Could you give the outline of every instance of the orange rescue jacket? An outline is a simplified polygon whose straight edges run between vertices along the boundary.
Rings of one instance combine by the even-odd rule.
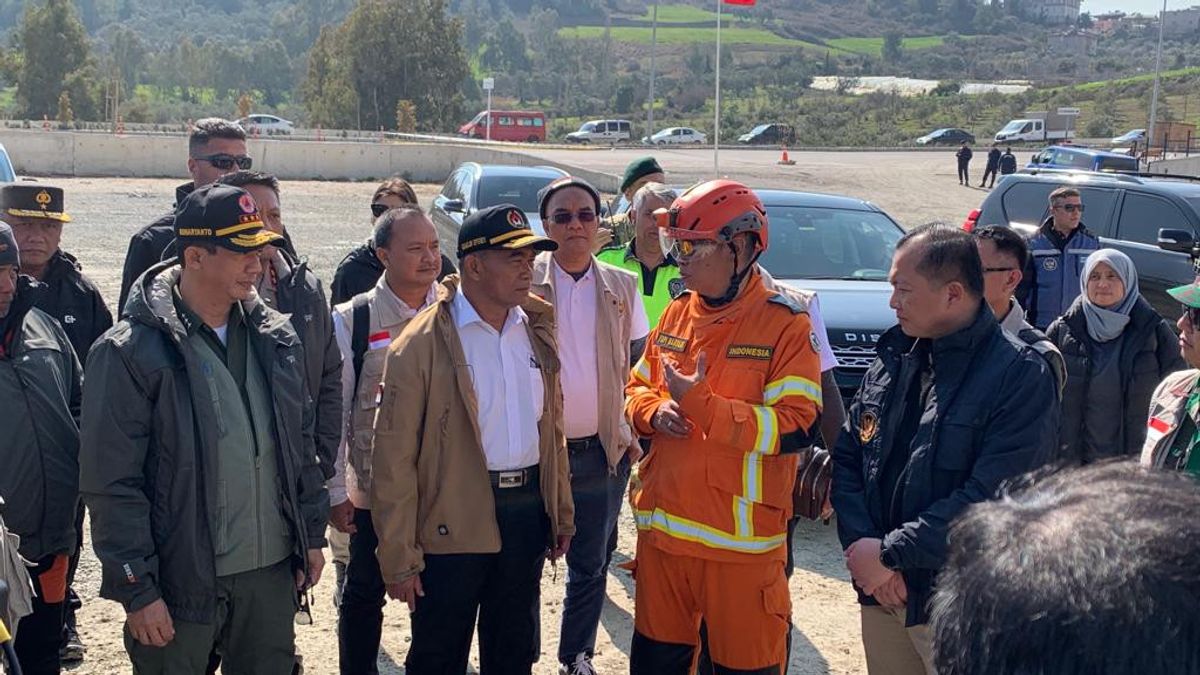
[[[653,439],[651,450],[640,466],[641,487],[633,495],[639,536],[652,545],[668,552],[730,562],[745,561],[748,554],[786,557],[785,542],[799,451],[811,446],[821,397],[820,364],[808,314],[785,296],[768,290],[755,270],[738,298],[722,308],[709,308],[696,293],[684,293],[667,307],[626,387],[626,413],[637,434]],[[685,395],[679,406],[696,427],[688,439],[656,436],[651,419],[669,395],[662,364],[669,359],[682,374],[694,373],[699,353],[706,354],[706,376]]]

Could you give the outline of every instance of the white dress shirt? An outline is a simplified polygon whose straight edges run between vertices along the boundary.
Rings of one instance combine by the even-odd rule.
[[[554,260],[551,264],[553,276],[559,355],[562,369],[561,377],[564,399],[569,405],[564,406],[564,429],[567,439],[577,439],[596,435],[599,430],[599,393],[596,321],[597,317],[597,289],[594,263],[577,281]]]
[[[477,405],[477,421],[488,468],[492,472],[519,469],[540,464],[538,423],[541,418],[545,396],[541,367],[535,358],[527,326],[527,314],[519,307],[511,308],[500,333],[485,322],[461,290],[453,298],[451,309],[472,381]]]

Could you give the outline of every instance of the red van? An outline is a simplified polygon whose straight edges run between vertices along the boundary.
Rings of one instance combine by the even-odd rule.
[[[534,143],[546,141],[546,123],[544,114],[539,111],[508,111],[492,110],[491,140],[501,141]],[[488,111],[483,111],[459,129],[459,135],[480,139],[487,139]]]

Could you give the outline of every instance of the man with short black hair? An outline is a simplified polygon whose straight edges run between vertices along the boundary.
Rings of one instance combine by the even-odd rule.
[[[320,579],[329,503],[313,438],[313,413],[303,376],[304,351],[288,319],[265,305],[254,291],[261,273],[261,249],[284,238],[264,228],[252,196],[240,188],[215,184],[198,188],[183,200],[173,222],[181,256],[148,269],[131,293],[126,314],[94,347],[89,359],[82,417],[81,490],[92,514],[92,543],[102,568],[101,596],[121,603],[126,611],[125,645],[137,674],[203,672],[214,649],[227,673],[290,673],[295,666],[294,625],[298,596]]]
[[[1001,500],[972,506],[952,527],[945,563],[932,604],[933,658],[939,675],[1010,675],[1018,672],[1063,675],[1111,675],[1139,673],[1200,674],[1200,617],[1195,608],[1200,592],[1200,490],[1193,479],[1172,472],[1147,469],[1125,462],[1101,463],[1057,473],[1012,490]]]
[[[343,358],[342,369],[343,435],[339,443],[335,478],[330,482],[331,522],[338,531],[349,533],[349,557],[339,609],[338,634],[340,672],[367,675],[376,673],[386,591],[376,551],[379,544],[372,518],[370,494],[374,420],[379,403],[378,392],[389,347],[417,312],[436,302],[441,255],[438,236],[432,221],[413,203],[384,211],[376,220],[372,248],[385,270],[374,288],[334,307],[333,317],[334,331]]]
[[[1047,359],[1058,381],[1060,398],[1066,383],[1066,366],[1062,355],[1052,341],[1025,321],[1025,312],[1013,296],[1015,290],[1020,283],[1028,256],[1028,250],[1024,238],[1012,228],[998,225],[991,225],[975,229],[973,233],[983,266],[985,286],[984,297],[1003,329],[1027,344]]]
[[[1026,263],[1022,281],[1016,292],[1016,297],[1026,309],[1027,318],[1039,330],[1045,331],[1054,320],[1062,316],[1080,294],[1079,276],[1086,258],[1101,247],[1100,241],[1083,225],[1082,218],[1084,207],[1079,190],[1068,185],[1055,189],[1049,196],[1050,214],[1033,236],[1028,239],[1030,256]]]
[[[196,122],[189,136],[187,168],[192,180],[176,188],[176,205],[196,188],[212,183],[223,175],[240,169],[249,170],[253,163],[247,152],[245,131],[235,122],[216,117],[200,119]],[[123,314],[130,290],[142,273],[162,260],[164,252],[174,239],[174,210],[136,232],[131,238],[125,260],[117,313]]]
[[[968,505],[990,499],[1005,480],[1028,471],[1055,452],[1059,409],[1055,380],[1043,358],[1005,336],[984,300],[983,269],[974,239],[964,231],[942,224],[929,224],[909,232],[898,243],[889,277],[893,290],[891,304],[900,322],[879,340],[878,353],[848,411],[846,425],[834,449],[833,504],[837,512],[838,532],[862,609],[862,632],[869,673],[933,674],[927,624],[927,603],[945,556],[947,527]]]
[[[1008,147],[1000,157],[999,162],[999,168],[1001,176],[1013,174],[1017,172],[1017,161],[1015,156],[1012,152],[1011,147]]]

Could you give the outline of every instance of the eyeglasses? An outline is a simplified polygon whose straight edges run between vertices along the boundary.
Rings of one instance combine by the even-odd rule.
[[[573,219],[578,218],[579,222],[583,224],[590,224],[596,220],[596,215],[593,211],[587,210],[576,212],[557,212],[551,215],[551,219],[553,223],[560,226],[569,224]]]
[[[1083,213],[1086,207],[1082,204],[1062,204],[1054,207],[1054,208],[1059,209],[1069,212],[1076,212]]]
[[[986,273],[1005,272],[1013,271],[1017,269],[1014,267],[986,267],[982,270]]]
[[[307,590],[298,592],[298,596],[299,606],[296,612],[294,622],[298,625],[313,625],[313,620],[310,608],[312,601]]]
[[[193,159],[207,162],[216,168],[222,170],[231,170],[235,165],[242,170],[247,170],[251,169],[253,162],[252,158],[248,156],[236,156],[222,153],[206,156],[201,156],[193,157]]]
[[[1188,305],[1182,305],[1183,315],[1187,318],[1193,329],[1200,329],[1200,307],[1192,307]]]
[[[370,206],[373,216],[377,218],[381,216],[391,208],[388,205],[380,203],[372,203]]]

